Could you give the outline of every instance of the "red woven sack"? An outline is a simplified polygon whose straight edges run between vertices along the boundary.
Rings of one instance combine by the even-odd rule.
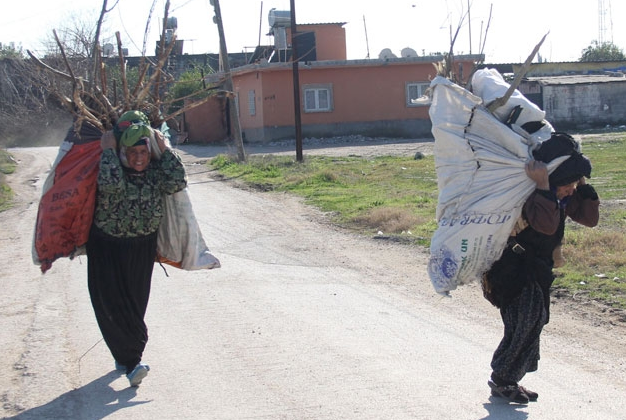
[[[75,144],[59,162],[54,170],[54,184],[42,195],[39,205],[35,231],[35,249],[43,273],[50,269],[54,261],[61,257],[72,257],[76,255],[79,248],[85,245],[87,241],[95,207],[96,187],[101,151],[100,141],[91,141],[83,144]]]

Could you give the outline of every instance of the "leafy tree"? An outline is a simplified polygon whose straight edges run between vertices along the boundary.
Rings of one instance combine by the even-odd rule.
[[[12,43],[8,45],[4,45],[0,42],[0,59],[7,58],[23,58],[23,52],[21,46],[17,48]]]
[[[626,60],[623,50],[611,42],[606,42],[600,43],[597,41],[593,41],[591,45],[584,49],[579,60],[580,62],[603,61],[617,61]]]
[[[171,103],[170,112],[177,110],[183,107],[185,101],[181,98],[192,100],[199,100],[204,98],[209,95],[204,78],[207,74],[215,72],[209,65],[205,67],[195,67],[184,72],[169,90],[168,99]]]

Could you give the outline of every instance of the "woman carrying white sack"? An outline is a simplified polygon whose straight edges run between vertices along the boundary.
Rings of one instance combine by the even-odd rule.
[[[504,335],[493,355],[491,363],[492,373],[488,383],[493,395],[504,398],[512,402],[524,404],[538,399],[538,394],[518,384],[527,372],[537,371],[540,355],[540,337],[543,327],[549,322],[550,288],[554,279],[554,251],[559,248],[564,235],[565,221],[567,217],[585,226],[592,227],[597,225],[599,217],[599,198],[594,188],[585,181],[591,174],[591,162],[580,153],[578,145],[572,137],[564,133],[554,133],[550,139],[545,141],[533,154],[535,159],[526,164],[526,173],[536,184],[536,189],[525,202],[520,219],[501,256],[484,275],[482,283],[484,296],[494,305],[499,308],[504,327]],[[561,156],[570,156],[549,175],[546,164]]]

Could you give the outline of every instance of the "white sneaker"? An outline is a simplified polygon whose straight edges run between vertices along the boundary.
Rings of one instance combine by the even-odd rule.
[[[143,364],[139,363],[129,374],[126,375],[129,380],[131,387],[137,387],[147,375],[150,368],[148,365]]]

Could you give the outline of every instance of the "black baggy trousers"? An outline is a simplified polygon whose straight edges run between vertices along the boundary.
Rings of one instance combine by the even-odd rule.
[[[156,256],[157,234],[131,238],[118,238],[110,236],[93,226],[86,246],[88,261],[88,285],[91,301],[102,336],[115,360],[120,364],[126,366],[126,373],[130,372],[141,360],[148,338],[147,327],[144,320],[150,293],[152,273]]]

